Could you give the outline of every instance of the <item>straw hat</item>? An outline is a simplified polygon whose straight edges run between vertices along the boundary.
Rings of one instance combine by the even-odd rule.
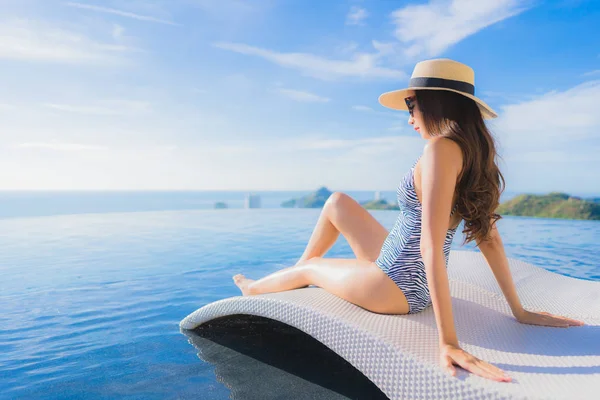
[[[496,118],[497,114],[484,102],[475,96],[474,75],[473,69],[466,65],[456,61],[448,59],[434,59],[420,62],[416,64],[411,77],[408,88],[389,92],[383,94],[379,97],[379,101],[383,106],[394,109],[408,111],[404,99],[408,97],[407,93],[412,90],[445,90],[454,92],[465,96],[475,101],[482,113],[483,119],[489,119]]]

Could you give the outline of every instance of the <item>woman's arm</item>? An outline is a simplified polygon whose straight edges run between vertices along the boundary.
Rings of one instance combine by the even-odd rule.
[[[495,223],[494,223],[490,233],[490,237],[487,241],[482,241],[478,246],[484,256],[496,279],[514,315],[518,320],[524,311],[517,294],[513,281],[502,241]]]
[[[420,160],[421,176],[422,208],[422,226],[420,246],[423,259],[425,265],[427,280],[439,334],[439,346],[448,345],[458,346],[458,341],[454,325],[449,285],[443,248],[448,228],[456,182],[462,163],[462,155],[459,146],[449,139],[441,138],[432,138],[426,147]]]
[[[503,244],[499,233],[494,223],[489,240],[482,242],[478,246],[486,259],[511,309],[513,314],[519,322],[526,324],[559,327],[580,326],[585,324],[581,321],[551,314],[546,312],[532,312],[524,309],[520,302],[513,282]]]
[[[456,372],[454,364],[480,376],[498,381],[510,381],[511,379],[500,369],[471,355],[459,347],[453,319],[451,299],[443,247],[449,223],[453,196],[455,189],[456,181],[462,165],[462,152],[457,144],[447,138],[431,138],[424,151],[421,161],[422,221],[421,244],[421,252],[425,266],[427,279],[439,335],[440,355],[440,365],[454,376]]]

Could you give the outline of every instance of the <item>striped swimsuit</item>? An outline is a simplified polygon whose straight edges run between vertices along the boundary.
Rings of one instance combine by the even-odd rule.
[[[396,284],[403,292],[409,304],[409,314],[418,313],[432,304],[427,283],[425,267],[421,254],[420,246],[422,208],[415,191],[414,182],[414,171],[418,158],[410,171],[404,176],[397,191],[400,213],[396,222],[385,241],[378,257],[376,263]],[[457,228],[447,230],[443,250],[447,267],[451,244]],[[453,208],[451,215],[455,212],[456,207]]]

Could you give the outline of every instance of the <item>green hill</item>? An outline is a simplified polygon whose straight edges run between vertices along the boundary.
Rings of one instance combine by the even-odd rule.
[[[328,198],[331,196],[332,192],[325,187],[322,187],[315,192],[309,195],[296,199],[291,199],[280,204],[282,207],[291,208],[319,208],[323,207]],[[367,209],[386,210],[399,210],[397,205],[388,203],[383,199],[379,200],[375,200],[362,203],[360,204]]]
[[[551,218],[576,219],[589,220],[600,220],[600,203],[586,200],[563,193],[557,192],[553,192],[546,195],[537,195],[523,194],[501,204],[496,211],[499,214],[504,215],[527,216]]]
[[[316,192],[298,199],[293,199],[286,201],[281,204],[282,207],[291,208],[319,208],[323,207],[325,203],[332,193],[326,187],[322,187],[316,191]]]
[[[387,203],[387,201],[383,199],[379,199],[381,200],[375,200],[366,202],[361,204],[364,208],[368,209],[383,210],[399,210],[399,207],[396,205]]]

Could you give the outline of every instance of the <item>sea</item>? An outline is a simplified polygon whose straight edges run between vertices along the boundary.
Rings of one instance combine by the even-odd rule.
[[[184,317],[205,304],[240,294],[231,277],[239,272],[255,279],[296,263],[305,248],[321,209],[281,208],[282,202],[309,192],[0,192],[0,398],[13,399],[268,399],[273,398],[310,399],[384,398],[380,391],[342,359],[299,332],[257,319],[192,335],[180,331],[178,324]],[[498,223],[507,255],[574,279],[600,281],[600,222],[504,216]],[[351,258],[354,254],[342,236],[325,257]],[[390,230],[399,212],[373,209],[370,214]],[[458,250],[478,251],[473,244],[463,245],[459,228],[451,248]],[[375,192],[347,191],[357,202],[373,199]],[[249,194],[259,196],[260,208],[244,208]],[[394,202],[395,192],[379,192],[380,197]],[[227,209],[214,209],[216,202],[226,202]]]

